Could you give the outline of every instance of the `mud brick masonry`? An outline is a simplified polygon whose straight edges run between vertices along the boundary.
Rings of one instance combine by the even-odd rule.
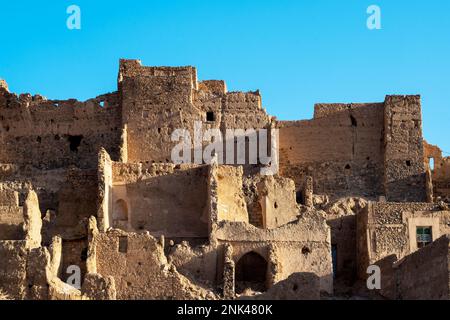
[[[387,299],[449,299],[450,159],[443,157],[440,149],[423,140],[420,96],[387,96],[383,103],[315,104],[313,120],[279,121],[265,112],[259,92],[228,92],[224,81],[198,81],[195,67],[144,67],[139,60],[120,60],[118,90],[82,102],[75,100],[49,100],[39,95],[9,93],[6,81],[0,80],[0,299],[344,299],[348,298]],[[278,130],[280,171],[272,176],[260,175],[259,165],[191,164],[173,164],[170,153],[177,142],[171,142],[171,134],[178,128],[193,130],[195,121],[201,121],[204,129],[259,129]],[[367,266],[380,265],[382,273],[382,289],[370,291],[366,288]],[[70,265],[81,269],[81,287],[68,284]]]

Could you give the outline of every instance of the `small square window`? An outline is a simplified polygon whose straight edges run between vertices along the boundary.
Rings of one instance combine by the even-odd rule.
[[[432,227],[430,226],[428,227],[417,227],[416,232],[417,246],[418,248],[422,248],[431,243],[432,241]]]
[[[209,121],[215,121],[215,116],[214,112],[210,111],[209,110],[206,114],[206,120]]]

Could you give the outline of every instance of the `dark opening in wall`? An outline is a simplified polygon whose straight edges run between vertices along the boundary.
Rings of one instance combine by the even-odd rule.
[[[278,207],[278,206],[277,202],[274,202],[274,208],[277,209]]]
[[[357,122],[356,118],[355,118],[351,115],[350,114],[351,123],[352,127],[357,127]]]
[[[73,152],[77,152],[83,138],[83,136],[81,135],[77,135],[75,136],[70,136],[69,135],[68,140],[70,144],[70,150]]]
[[[36,140],[37,140],[38,143],[41,143],[42,139],[39,135]]]
[[[214,112],[210,111],[209,110],[206,114],[206,120],[209,121],[215,121],[215,116]]]
[[[303,247],[302,250],[302,254],[306,255],[310,253],[311,253],[311,249],[307,247]]]
[[[245,289],[249,288],[255,291],[262,292],[266,290],[267,263],[265,259],[257,253],[253,252],[249,252],[242,256],[240,260],[237,262],[235,270],[236,288],[236,293],[242,293]]]
[[[127,253],[128,241],[128,237],[124,236],[120,236],[122,237],[119,237],[119,246],[118,251],[121,253]]]
[[[351,168],[351,167],[348,163],[345,167],[346,170],[350,170]]]
[[[408,160],[407,159],[406,164],[409,168],[411,166],[411,162],[412,161]]]
[[[296,200],[297,204],[304,204],[304,200],[302,191],[300,190],[296,192]]]
[[[81,261],[85,261],[87,260],[88,252],[88,248],[84,248],[81,252]]]

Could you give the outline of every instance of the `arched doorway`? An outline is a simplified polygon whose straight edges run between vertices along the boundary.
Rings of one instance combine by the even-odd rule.
[[[236,293],[241,293],[247,289],[258,292],[262,292],[266,291],[267,262],[262,256],[257,253],[252,251],[242,256],[236,265],[235,272],[235,279]]]

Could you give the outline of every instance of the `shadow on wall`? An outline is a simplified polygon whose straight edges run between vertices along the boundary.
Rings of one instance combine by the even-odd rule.
[[[321,296],[320,291],[320,277],[313,273],[307,272],[301,272],[297,273],[294,273],[286,279],[279,282],[274,285],[266,292],[262,294],[254,296],[242,296],[237,299],[241,300],[248,300],[252,299],[259,300],[320,300]]]

